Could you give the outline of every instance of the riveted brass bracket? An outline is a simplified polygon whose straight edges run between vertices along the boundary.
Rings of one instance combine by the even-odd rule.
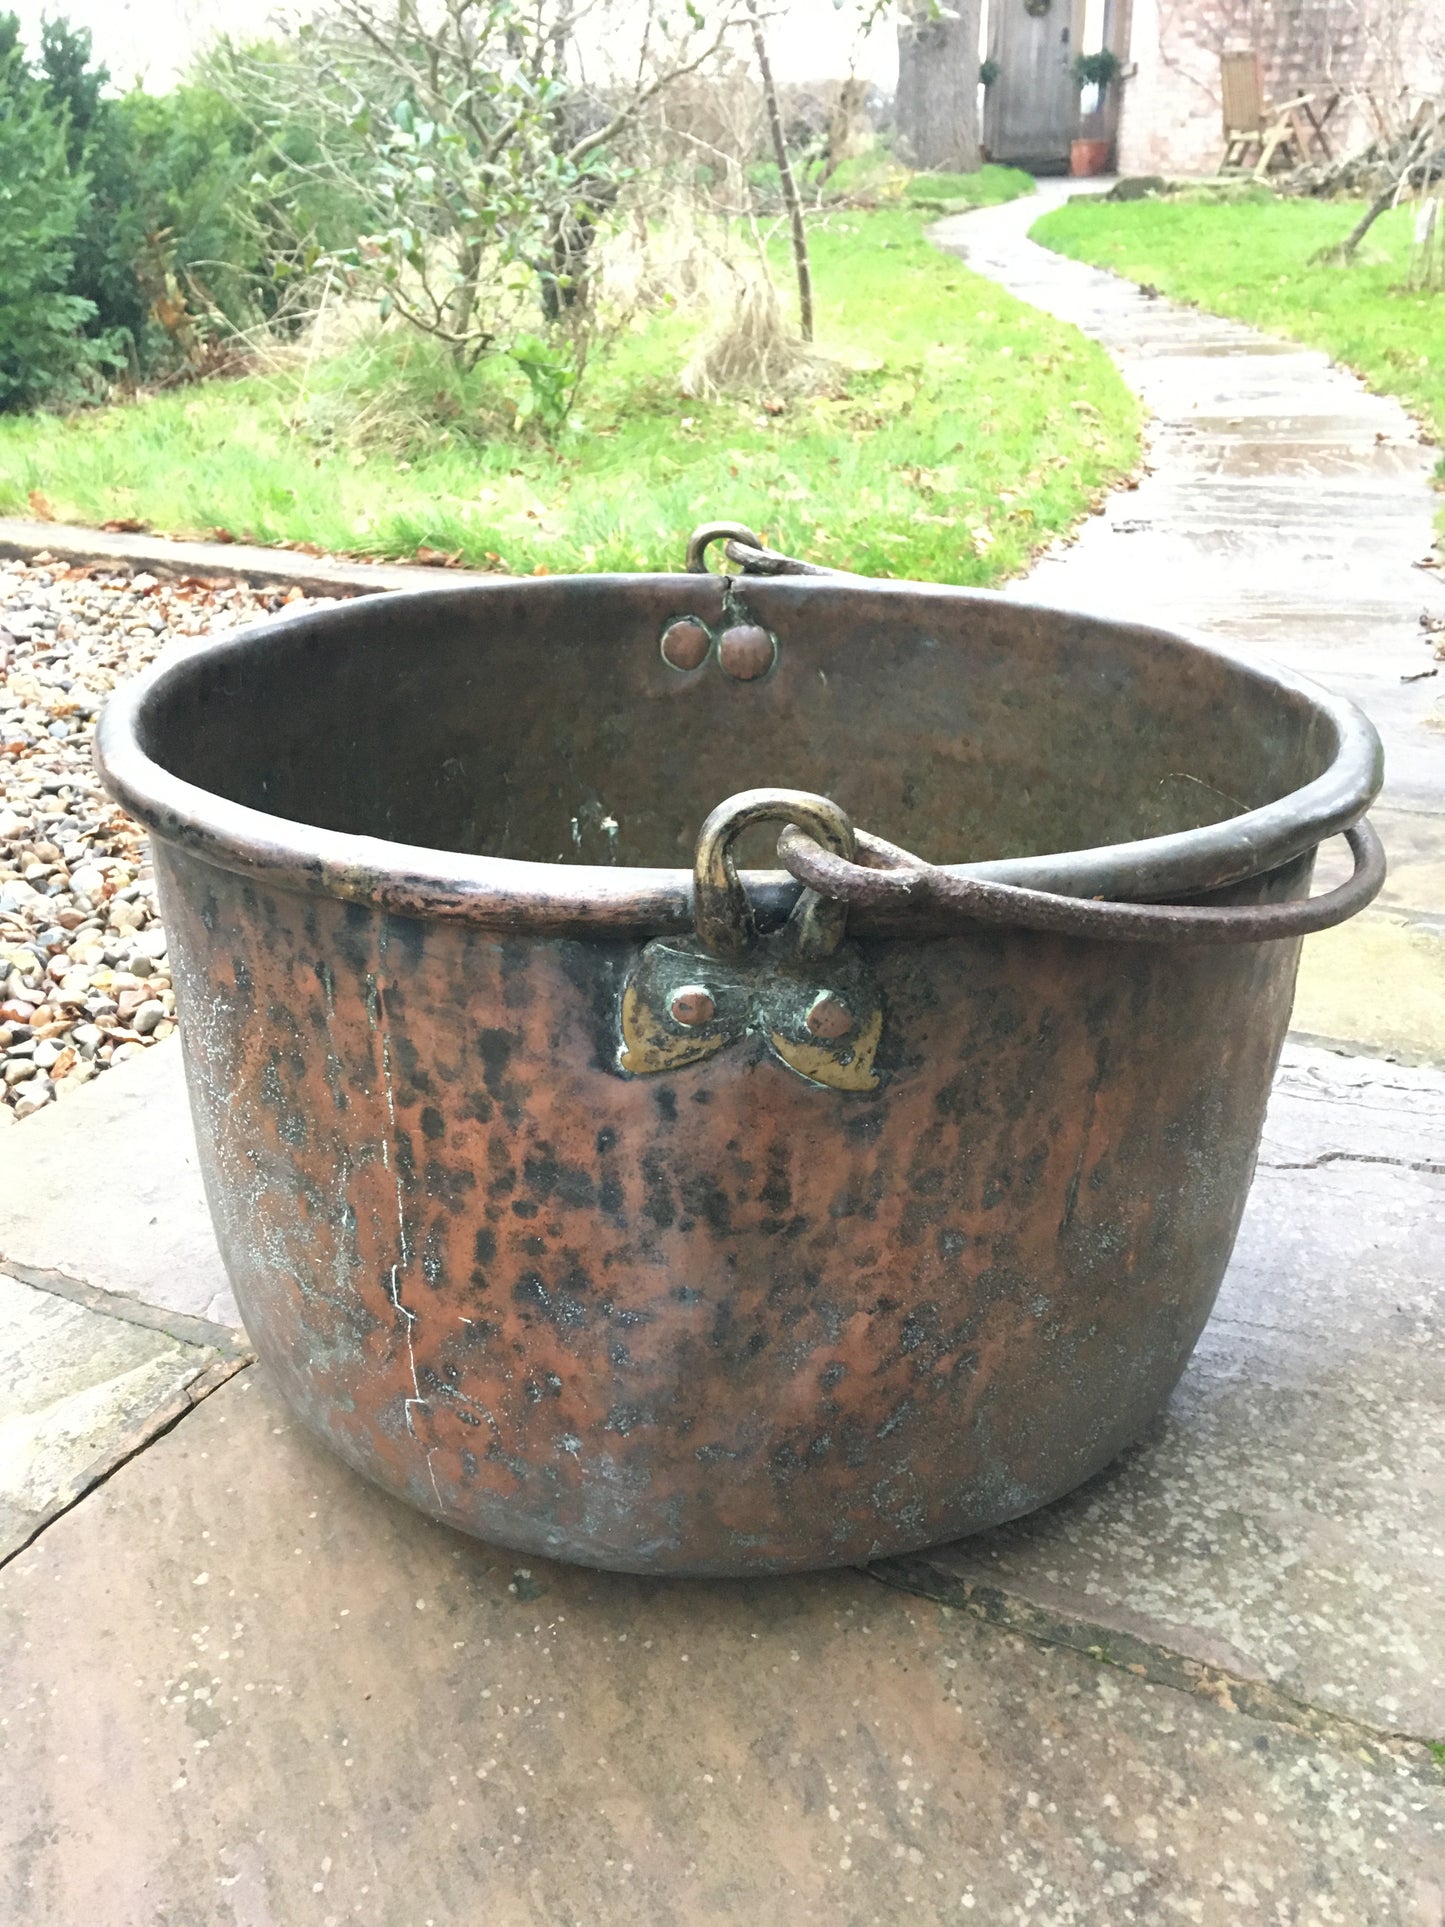
[[[759,937],[731,855],[733,841],[748,824],[766,820],[798,824],[837,855],[851,857],[855,839],[846,815],[827,799],[785,789],[744,792],[713,811],[699,838],[695,868],[696,939],[656,940],[646,946],[622,996],[620,1068],[637,1076],[676,1070],[701,1062],[750,1033],[759,1033],[782,1064],[813,1083],[842,1091],[867,1093],[878,1086],[874,1063],[884,1018],[879,994],[859,953],[843,941],[846,910],[833,901],[806,889],[782,930]]]

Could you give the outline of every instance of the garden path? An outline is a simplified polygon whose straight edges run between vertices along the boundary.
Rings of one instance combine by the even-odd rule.
[[[1429,482],[1439,452],[1424,445],[1400,403],[1375,394],[1316,351],[1149,294],[1106,271],[1053,254],[1028,238],[1031,225],[1079,184],[1041,181],[1037,195],[938,223],[932,238],[1017,296],[1071,323],[1104,345],[1153,416],[1146,470],[1135,489],[1114,494],[1074,540],[1050,552],[1010,594],[1202,631],[1242,651],[1279,661],[1359,703],[1379,728],[1386,750],[1386,785],[1373,817],[1391,857],[1391,881],[1372,912],[1306,944],[1295,1014],[1296,1032],[1411,1061],[1445,1063],[1445,668],[1438,667],[1427,622],[1445,616],[1445,570],[1428,568],[1438,499]],[[1344,874],[1338,848],[1321,861],[1321,878]]]

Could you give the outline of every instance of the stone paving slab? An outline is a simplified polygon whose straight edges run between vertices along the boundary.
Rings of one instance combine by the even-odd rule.
[[[647,1582],[516,1560],[447,1532],[365,1485],[296,1429],[254,1369],[224,1388],[0,1573],[0,1918],[19,1927],[455,1927],[677,1926],[679,1922],[1118,1927],[1258,1922],[1438,1927],[1445,1830],[1445,1785],[1422,1750],[1325,1740],[1020,1639],[851,1573],[759,1583]]]
[[[1438,930],[1418,929],[1412,922],[1375,913],[1360,918],[1346,928],[1311,938],[1298,983],[1293,1020],[1298,1035],[1315,1041],[1350,1040],[1353,1046],[1401,1064],[1445,1064],[1445,939]]]
[[[1445,851],[1440,846],[1434,814],[1378,805],[1371,815],[1383,838],[1387,838],[1392,862],[1379,901],[1382,908],[1425,922],[1445,918]],[[1327,852],[1321,851],[1316,873],[1320,883],[1344,878],[1350,861],[1342,843],[1337,843]]]
[[[186,1342],[163,1330],[105,1314],[92,1307],[0,1274],[0,1563],[23,1547],[45,1526],[236,1369],[237,1361],[216,1348]]]
[[[1404,1063],[1445,1064],[1445,846],[1435,814],[1385,806],[1371,815],[1389,853],[1390,873],[1368,921],[1309,938],[1305,968],[1298,983],[1292,1023],[1296,1035],[1353,1038],[1376,1054]],[[1321,852],[1316,871],[1317,888],[1331,888],[1344,881],[1351,865],[1344,844],[1337,840]]]
[[[213,1235],[199,1172],[179,1044],[172,1039],[129,1061],[4,1135],[5,1208],[0,1217],[0,1266],[22,1277],[80,1280],[112,1293],[227,1327],[241,1323]]]
[[[1401,477],[1414,481],[1419,472],[1416,446],[1344,437],[1337,439],[1302,435],[1297,419],[1291,422],[1290,440],[1273,443],[1267,452],[1243,436],[1218,435],[1203,457],[1206,473],[1228,478],[1291,477],[1314,486],[1322,477],[1327,481],[1334,473],[1347,474],[1356,488],[1364,477],[1377,478],[1380,488],[1390,490]]]
[[[1126,1643],[1136,1663],[1173,1678],[1176,1658],[1221,1672],[1255,1706],[1299,1701],[1377,1729],[1445,1737],[1445,1168],[1445,1076],[1292,1047],[1274,1092],[1253,1192],[1221,1298],[1179,1389],[1147,1439],[1088,1486],[1030,1518],[902,1563],[889,1576],[941,1598],[962,1602],[1090,1648]]]

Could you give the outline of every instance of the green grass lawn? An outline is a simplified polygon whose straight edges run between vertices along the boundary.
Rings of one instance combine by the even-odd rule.
[[[969,208],[996,205],[1036,191],[1032,177],[1015,168],[993,164],[986,164],[972,174],[922,173],[911,175],[903,189],[903,198],[910,203],[927,207],[944,206],[950,211],[963,211]]]
[[[900,163],[886,146],[879,145],[860,155],[844,160],[826,175],[818,162],[803,175],[799,184],[805,201],[829,205],[846,201],[862,207],[886,206],[902,202],[935,210],[945,206],[953,211],[1002,203],[1036,192],[1033,176],[1013,167],[988,163],[971,173],[913,172]],[[749,171],[750,180],[780,211],[781,199],[778,171],[772,162],[757,162]]]
[[[595,373],[579,415],[555,449],[512,430],[492,376],[464,380],[393,323],[380,348],[276,375],[206,384],[99,411],[0,419],[0,514],[27,516],[38,507],[69,523],[131,518],[166,534],[204,535],[220,528],[241,541],[308,544],[375,558],[411,558],[421,547],[458,555],[463,564],[527,572],[677,568],[687,531],[704,517],[742,519],[776,546],[861,572],[987,585],[1023,568],[1034,549],[1075,522],[1136,460],[1140,411],[1104,354],[1069,327],[1024,306],[924,242],[922,216],[903,207],[827,215],[813,232],[820,348],[844,364],[829,393],[765,407],[728,400],[705,404],[681,396],[677,375],[700,335],[697,317],[661,312],[628,334]],[[401,424],[418,396],[450,418],[444,431],[413,432],[380,448],[359,427],[369,417]]]
[[[1400,397],[1434,438],[1445,442],[1445,293],[1416,293],[1403,290],[1413,211],[1404,207],[1376,222],[1352,267],[1312,264],[1311,256],[1345,236],[1361,212],[1359,205],[1301,200],[1211,204],[1168,199],[1120,204],[1078,199],[1044,216],[1031,231],[1039,243],[1207,309],[1316,346],[1361,375],[1371,388]],[[1445,461],[1437,472],[1445,483]]]

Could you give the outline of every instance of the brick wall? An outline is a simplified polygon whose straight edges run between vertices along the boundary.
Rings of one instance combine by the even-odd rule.
[[[1398,103],[1402,96],[1445,92],[1445,0],[1134,0],[1128,60],[1139,70],[1123,84],[1118,141],[1119,168],[1122,173],[1211,173],[1217,168],[1223,152],[1219,62],[1221,52],[1253,48],[1261,58],[1267,96],[1279,102],[1306,91],[1339,91],[1346,97],[1329,129],[1337,151],[1372,132],[1363,92],[1372,91],[1386,106]]]

